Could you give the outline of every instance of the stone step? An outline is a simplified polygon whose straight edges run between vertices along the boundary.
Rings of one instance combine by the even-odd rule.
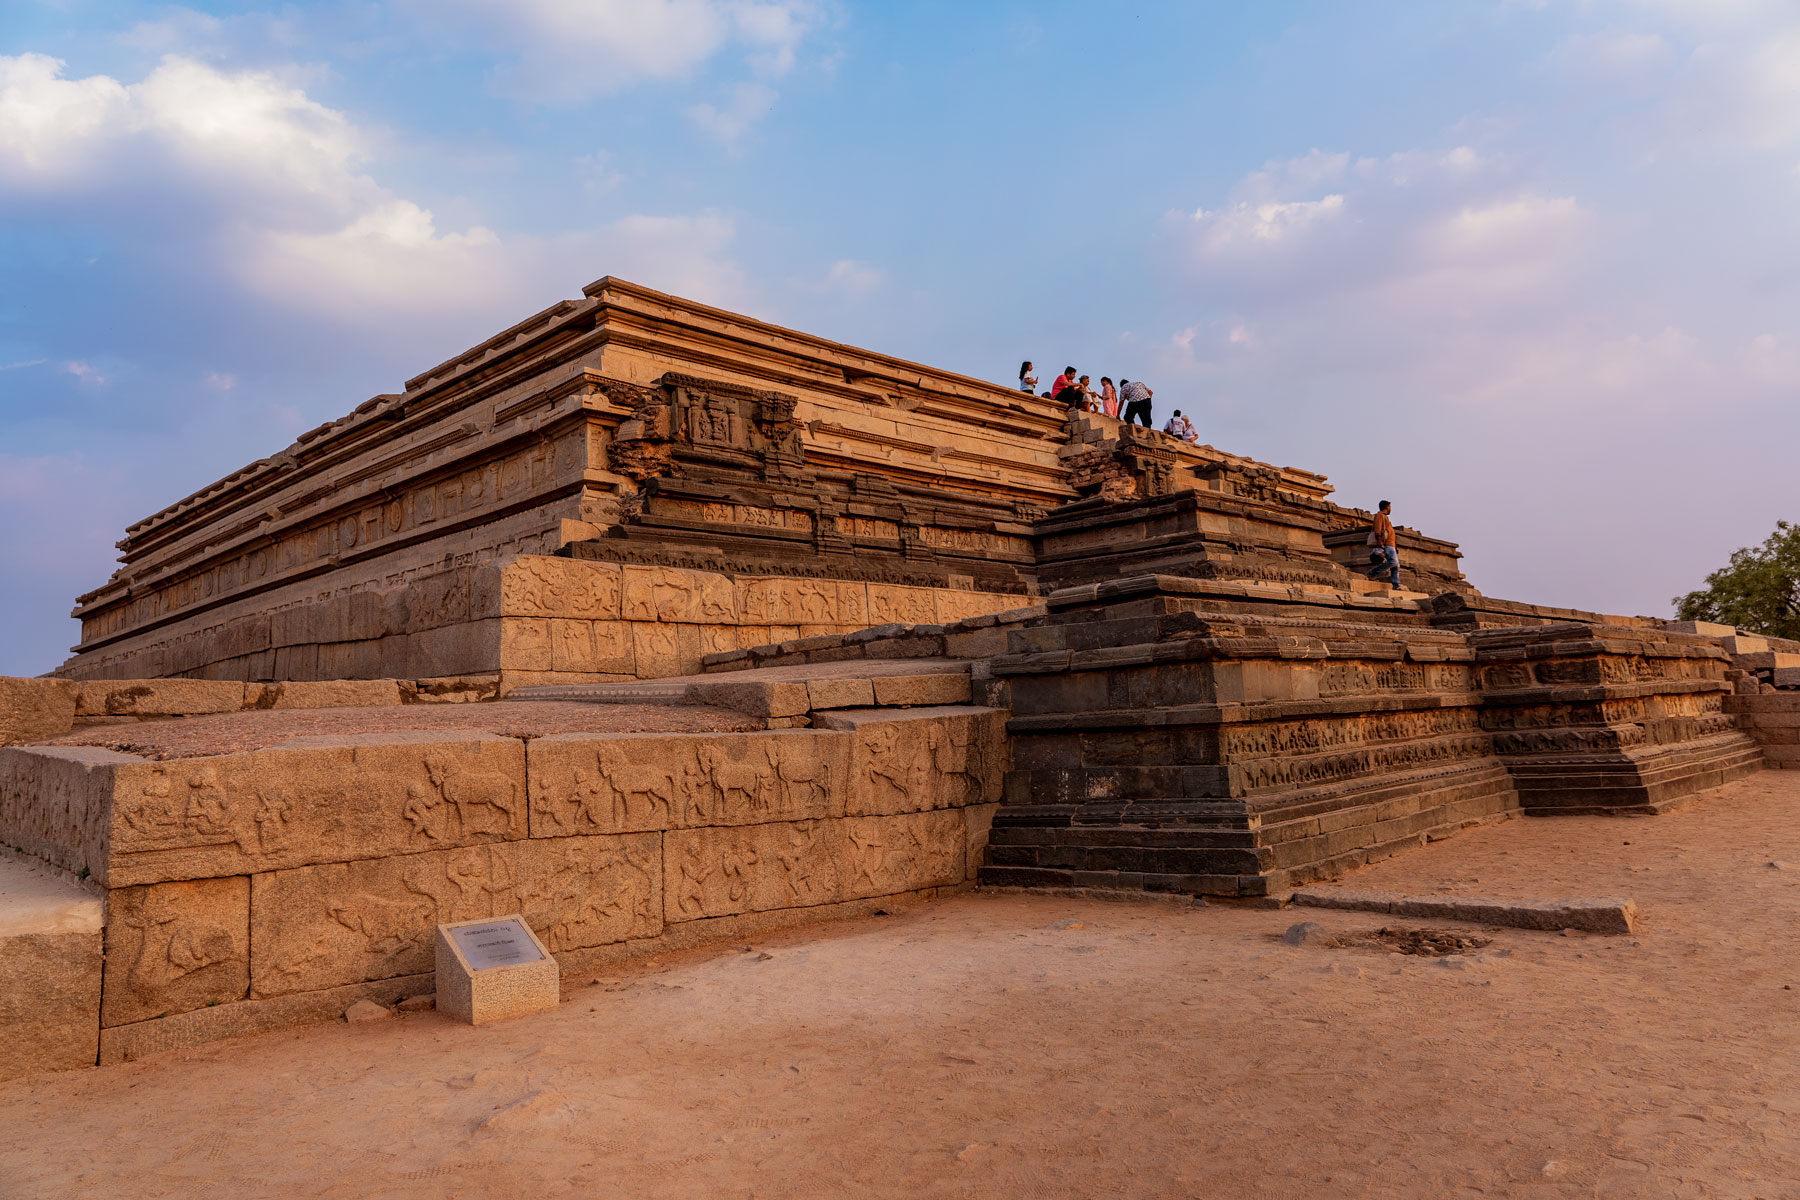
[[[1668,623],[1667,627],[1670,631],[1722,638],[1736,635],[1737,631],[1734,626],[1719,623],[1700,621],[1681,621]]]
[[[1776,670],[1800,668],[1800,653],[1766,650],[1756,652],[1735,652],[1737,666],[1747,670]]]
[[[1770,650],[1769,642],[1763,637],[1733,633],[1720,638],[1720,643],[1728,653],[1739,656],[1761,654]]]
[[[1015,846],[990,842],[987,861],[995,867],[1023,867],[1091,871],[1119,871],[1170,874],[1255,874],[1271,865],[1266,851],[1254,849],[1076,845]]]

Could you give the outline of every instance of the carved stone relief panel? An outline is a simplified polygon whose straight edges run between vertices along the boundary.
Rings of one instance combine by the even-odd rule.
[[[737,598],[731,579],[715,573],[664,567],[626,565],[624,571],[622,614],[626,620],[710,624],[735,624],[738,620]]]
[[[814,905],[954,884],[963,880],[967,832],[960,809],[910,814],[673,831],[664,836],[665,915],[669,922]]]
[[[867,587],[869,620],[875,624],[900,623],[933,624],[938,622],[933,589],[893,584],[870,583]]]
[[[109,886],[248,873],[306,864],[523,838],[527,830],[522,742],[479,734],[458,740],[358,744],[356,738],[334,739],[341,744],[122,766],[115,771]]]
[[[967,828],[961,810],[935,810],[888,817],[850,817],[842,822],[844,841],[844,899],[854,899],[953,884],[963,880]]]
[[[839,718],[855,728],[851,765],[851,785],[845,802],[848,815],[884,815],[998,801],[1005,762],[1004,713],[983,712],[908,716]]]
[[[672,922],[732,914],[831,903],[840,897],[840,844],[835,821],[807,821],[673,831],[664,836],[665,915]]]
[[[113,1026],[241,999],[248,995],[250,879],[235,877],[116,888],[107,893],[102,1024]]]
[[[814,732],[758,734],[605,736],[559,735],[534,739],[531,745],[531,830],[537,838],[791,820],[842,814],[849,740],[841,734]]]
[[[738,580],[740,619],[751,624],[834,624],[847,622],[843,615],[843,596],[837,581],[814,579],[766,577]]]
[[[538,616],[593,620],[607,620],[619,618],[622,584],[621,567],[614,563],[529,555],[517,558],[502,568],[502,614],[509,616]]]
[[[688,673],[698,669],[698,634],[690,634],[693,644],[691,655],[685,652],[682,630],[692,629],[688,626],[648,622],[632,622],[630,626],[632,634],[635,672],[639,678],[660,678]]]
[[[433,961],[433,933],[436,923],[520,912],[553,952],[657,935],[662,923],[661,855],[657,834],[614,837],[582,837],[499,844],[263,873],[254,877],[254,916],[251,932],[253,986],[257,996],[278,995],[431,971]]]

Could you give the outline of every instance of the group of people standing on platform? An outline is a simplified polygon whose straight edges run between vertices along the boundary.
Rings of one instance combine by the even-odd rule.
[[[1092,389],[1089,374],[1077,374],[1076,367],[1068,366],[1054,381],[1050,389],[1041,393],[1041,397],[1063,402],[1073,412],[1096,412],[1130,423],[1138,423],[1147,429],[1152,428],[1152,406],[1153,390],[1141,381],[1121,379],[1116,390],[1111,377],[1101,377],[1099,391]],[[1162,432],[1191,443],[1198,443],[1198,433],[1179,410],[1175,410]],[[1024,361],[1019,370],[1019,390],[1028,394],[1035,393],[1039,381],[1031,361]]]
[[[1154,392],[1141,381],[1121,380],[1116,390],[1111,377],[1102,377],[1098,392],[1090,386],[1090,376],[1069,365],[1040,396],[1066,404],[1070,412],[1094,412],[1152,429],[1151,404]],[[1383,499],[1368,532],[1369,578],[1382,579],[1385,575],[1394,589],[1401,587],[1396,533],[1390,517],[1391,503]],[[1180,410],[1175,410],[1162,432],[1191,443],[1198,443],[1198,433]],[[1026,361],[1020,365],[1018,388],[1025,394],[1035,394],[1039,381],[1032,362]]]

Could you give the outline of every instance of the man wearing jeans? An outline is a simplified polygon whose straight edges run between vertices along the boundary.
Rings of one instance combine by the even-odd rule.
[[[1395,530],[1390,517],[1391,503],[1387,500],[1381,500],[1369,537],[1372,545],[1370,579],[1379,579],[1384,572],[1390,576],[1390,586],[1396,590],[1400,590],[1400,579]]]

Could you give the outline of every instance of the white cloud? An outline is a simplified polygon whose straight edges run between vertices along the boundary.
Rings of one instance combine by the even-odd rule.
[[[1169,313],[1168,332],[1143,339],[1136,365],[1171,403],[1192,410],[1233,449],[1328,471],[1350,504],[1390,494],[1420,529],[1464,543],[1471,580],[1496,595],[1625,611],[1666,612],[1666,598],[1722,561],[1747,514],[1774,505],[1781,486],[1747,469],[1746,447],[1720,430],[1792,428],[1789,399],[1800,387],[1800,348],[1769,323],[1786,305],[1666,260],[1691,231],[1691,212],[1614,211],[1527,174],[1528,168],[1480,153],[1430,150],[1373,158],[1309,155],[1247,175],[1223,201],[1164,220],[1163,256],[1188,300]],[[1608,558],[1625,546],[1659,548],[1652,557]],[[1690,480],[1732,478],[1732,488],[1710,489]],[[1569,564],[1586,566],[1572,588]]]
[[[741,83],[732,88],[730,99],[723,108],[704,103],[690,106],[686,113],[699,127],[729,146],[736,145],[747,132],[771,110],[778,95],[773,89],[757,83]]]
[[[92,386],[102,386],[107,382],[106,377],[90,364],[84,361],[66,361],[59,366],[62,371],[74,377],[79,383]]]
[[[723,300],[738,297],[743,280],[726,258],[732,225],[721,217],[632,217],[583,233],[551,238],[506,236],[480,225],[443,230],[431,209],[388,190],[367,172],[376,142],[348,118],[266,71],[227,72],[189,59],[167,57],[139,83],[127,85],[106,76],[66,79],[57,60],[30,55],[0,59],[0,193],[87,205],[108,222],[124,221],[164,241],[191,240],[186,258],[268,303],[353,324],[378,313],[386,323],[464,311],[507,317],[628,262],[645,283]]]
[[[1329,298],[1351,295],[1434,321],[1447,310],[1489,312],[1565,273],[1578,258],[1592,222],[1574,198],[1545,195],[1513,184],[1498,165],[1463,146],[1442,152],[1410,151],[1380,159],[1319,154],[1264,167],[1233,188],[1234,199],[1218,208],[1170,218],[1167,226],[1183,249],[1187,269],[1207,279],[1209,291],[1244,304],[1264,295],[1295,299],[1314,307]],[[1326,185],[1336,190],[1310,195]]]
[[[592,198],[612,192],[624,181],[624,175],[613,166],[612,157],[605,150],[577,157],[572,165],[584,195]]]
[[[475,21],[493,42],[510,50],[514,58],[496,73],[495,82],[507,94],[544,103],[569,104],[616,92],[645,81],[685,79],[732,46],[743,52],[745,64],[760,76],[774,78],[792,69],[799,45],[823,19],[819,6],[806,0],[434,0],[415,0],[423,17],[437,23],[447,9]]]
[[[856,298],[864,297],[880,289],[886,282],[886,273],[871,264],[859,260],[841,259],[832,263],[828,269],[823,284],[816,290]]]
[[[1600,28],[1570,34],[1546,57],[1549,64],[1579,89],[1586,86],[1593,102],[1616,108],[1626,99],[1643,105],[1620,114],[1614,134],[1626,133],[1650,155],[1693,146],[1707,153],[1725,149],[1765,150],[1800,142],[1800,10],[1789,0],[1590,0],[1583,15],[1605,22]]]
[[[128,116],[132,103],[124,87],[106,75],[79,80],[60,79],[62,62],[40,54],[26,54],[14,57],[0,56],[0,173],[0,179],[64,178],[92,166],[94,142],[118,127]]]
[[[1241,202],[1222,210],[1196,210],[1192,218],[1206,253],[1219,253],[1248,243],[1285,241],[1299,235],[1316,223],[1339,213],[1343,209],[1344,195],[1333,193],[1314,201],[1252,204]]]

